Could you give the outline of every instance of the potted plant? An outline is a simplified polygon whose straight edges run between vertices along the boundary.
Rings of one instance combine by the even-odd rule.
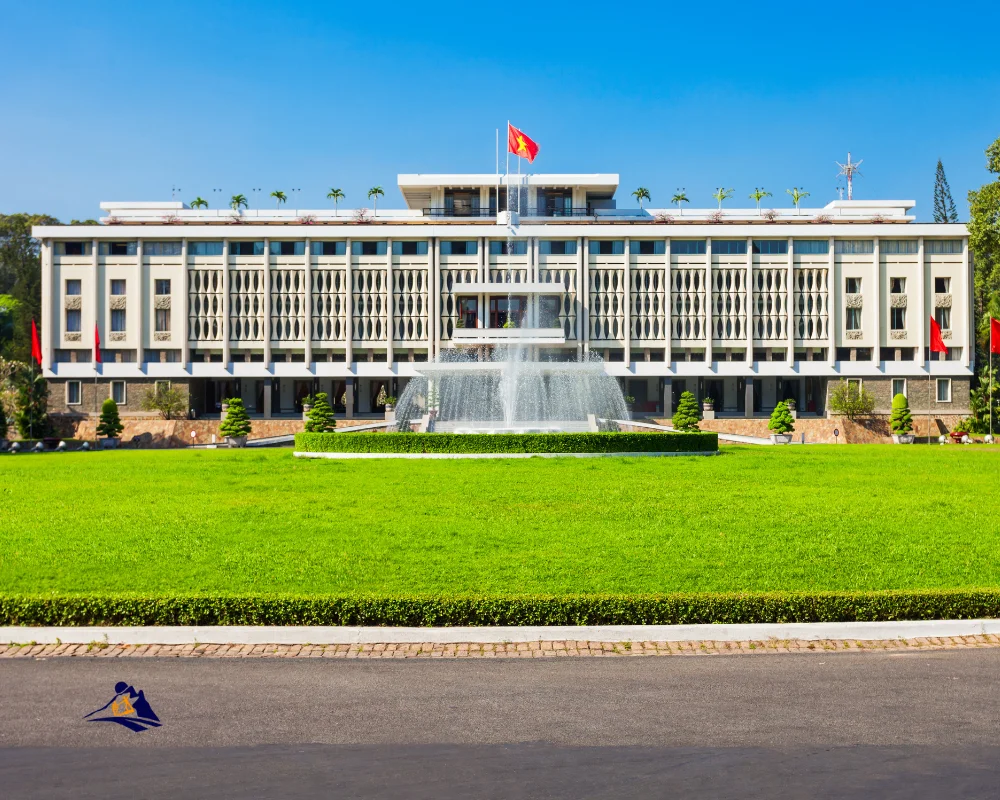
[[[702,409],[702,419],[711,420],[715,419],[715,412],[714,408],[715,398],[707,396],[702,399],[701,407]]]
[[[111,397],[103,401],[96,432],[101,439],[102,449],[115,449],[120,443],[120,435],[123,429],[119,414],[117,403]]]
[[[310,406],[305,425],[305,432],[334,432],[336,424],[333,410],[329,403],[327,393],[321,392],[310,398],[313,402]]]
[[[386,413],[389,414],[393,412],[397,401],[397,397],[390,395],[386,395],[384,401],[384,405]]]
[[[231,447],[244,447],[252,428],[248,414],[241,398],[229,398],[228,403],[228,410],[225,418],[220,425],[220,434],[224,436]]]
[[[794,420],[789,411],[785,402],[779,402],[775,407],[771,415],[768,428],[771,432],[771,439],[773,444],[787,444],[791,442],[791,434],[794,430]]]
[[[699,431],[698,425],[699,421],[698,404],[695,396],[692,392],[684,391],[679,400],[677,412],[673,415],[672,422],[674,429],[681,432],[695,432]]]
[[[893,396],[890,420],[892,439],[895,444],[912,444],[915,438],[912,433],[913,421],[906,396],[900,393]]]
[[[310,394],[302,398],[302,403],[303,421],[307,420],[309,414],[313,408],[315,403],[314,395]]]

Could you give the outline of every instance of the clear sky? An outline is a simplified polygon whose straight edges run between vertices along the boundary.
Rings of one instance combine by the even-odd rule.
[[[290,207],[325,207],[330,186],[346,191],[346,208],[367,205],[367,188],[383,184],[386,208],[403,206],[395,181],[397,172],[493,172],[495,132],[509,118],[542,145],[533,172],[620,172],[619,206],[632,204],[629,193],[640,184],[651,189],[654,207],[665,207],[677,187],[684,187],[694,208],[712,206],[711,192],[719,185],[737,190],[729,205],[753,206],[746,195],[759,185],[775,194],[767,204],[787,208],[793,185],[812,193],[803,206],[821,205],[837,197],[836,160],[864,158],[856,198],[915,199],[919,219],[930,219],[935,160],[942,158],[963,220],[967,217],[966,191],[988,180],[983,149],[1000,134],[1000,2],[673,3],[464,3],[139,1],[89,3],[0,0],[0,212],[47,212],[64,219],[95,217],[101,200],[147,200],[204,197],[216,208],[241,192],[255,205],[269,206],[269,191],[302,189]]]

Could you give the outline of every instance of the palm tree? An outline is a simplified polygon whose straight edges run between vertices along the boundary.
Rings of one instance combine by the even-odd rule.
[[[749,195],[750,199],[755,199],[759,217],[761,213],[760,208],[760,203],[763,198],[772,196],[772,194],[760,188],[755,188],[754,192]]]
[[[244,208],[248,208],[248,203],[246,197],[242,194],[238,194],[231,197],[230,206],[234,212],[239,213],[241,207]]]
[[[276,207],[280,208],[280,205],[286,202],[287,198],[285,193],[281,191],[272,191],[269,196],[276,199]]]
[[[718,208],[721,212],[722,203],[733,195],[734,191],[733,189],[726,189],[720,186],[712,195],[718,202]]]
[[[642,210],[642,204],[644,200],[651,201],[651,196],[649,190],[644,187],[638,187],[632,194],[632,196],[636,197],[639,204],[640,210]]]
[[[208,208],[208,202],[199,196],[194,200],[190,204],[190,208],[194,209],[201,208]]]
[[[800,188],[796,187],[785,192],[791,195],[795,206],[797,215],[799,214],[799,204],[801,200],[809,196],[810,193],[802,191]]]
[[[345,198],[345,194],[340,188],[331,188],[327,195],[327,199],[332,199],[335,204],[335,216],[337,216],[339,201]]]
[[[679,210],[679,216],[683,214],[681,203],[690,203],[689,199],[683,190],[679,190],[672,198],[671,203],[676,204]]]
[[[377,216],[377,202],[378,198],[384,196],[384,192],[382,186],[375,186],[369,190],[367,194],[368,198],[373,200],[374,210],[373,216]]]

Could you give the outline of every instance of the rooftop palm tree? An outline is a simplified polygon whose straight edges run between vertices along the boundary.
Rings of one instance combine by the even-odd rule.
[[[651,201],[651,196],[649,190],[644,187],[638,187],[632,194],[638,201],[640,209],[641,211],[643,200]]]
[[[690,203],[689,199],[682,189],[677,191],[672,198],[671,203],[677,205],[681,217],[683,213],[681,203]]]
[[[287,198],[286,194],[282,191],[273,191],[272,191],[269,196],[276,199],[276,207],[280,208],[280,205],[286,202]]]
[[[248,208],[248,202],[246,198],[243,194],[239,194],[231,196],[230,207],[234,212],[239,213],[241,207],[244,208]]]
[[[722,203],[733,195],[734,191],[733,189],[726,189],[720,186],[712,195],[718,202],[718,208],[721,212]]]
[[[384,192],[382,186],[375,186],[369,190],[367,194],[368,198],[373,200],[374,209],[373,216],[377,216],[377,202],[378,198],[384,196]]]
[[[750,199],[755,199],[759,217],[761,213],[760,206],[760,201],[766,197],[772,197],[771,193],[766,191],[761,188],[755,188],[754,192],[749,195]]]
[[[190,204],[190,208],[194,209],[199,208],[208,208],[208,202],[199,196],[193,200]]]
[[[335,204],[335,215],[337,217],[339,201],[345,198],[345,194],[340,188],[331,188],[327,195],[327,199],[332,199]]]
[[[809,196],[810,193],[802,191],[800,188],[796,187],[785,192],[791,195],[796,209],[796,213],[799,214],[799,204],[801,200]]]

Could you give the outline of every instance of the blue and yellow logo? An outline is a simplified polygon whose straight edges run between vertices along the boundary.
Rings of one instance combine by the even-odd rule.
[[[101,721],[117,723],[135,732],[141,732],[153,727],[160,727],[162,724],[146,699],[143,690],[136,691],[134,687],[124,682],[118,682],[115,687],[115,695],[107,704],[85,716],[84,719],[90,722],[97,722]]]

